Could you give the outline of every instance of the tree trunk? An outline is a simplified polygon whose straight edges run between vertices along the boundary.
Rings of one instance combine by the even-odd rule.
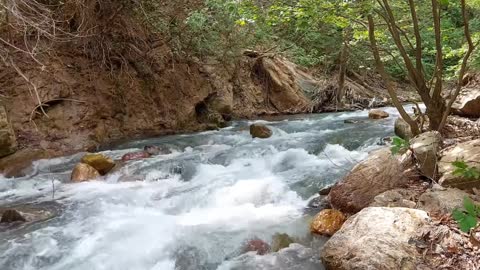
[[[350,42],[351,36],[351,31],[350,27],[348,27],[344,29],[344,40],[341,53],[340,54],[340,67],[339,71],[338,88],[336,95],[337,107],[343,105],[343,99],[345,95],[345,81],[347,69],[348,60],[349,54],[348,43]]]

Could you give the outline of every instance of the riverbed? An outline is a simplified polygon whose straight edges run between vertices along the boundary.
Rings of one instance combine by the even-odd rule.
[[[399,115],[394,108],[385,108],[390,114],[390,118],[379,120],[369,120],[366,111],[291,116],[281,119],[246,121],[234,121],[231,126],[220,130],[131,141],[119,145],[102,153],[118,160],[123,154],[141,149],[146,145],[163,145],[168,147],[173,153],[130,162],[101,180],[77,184],[69,183],[71,170],[84,154],[36,162],[32,175],[16,179],[3,179],[0,175],[0,206],[26,205],[51,211],[52,217],[36,222],[13,228],[0,227],[0,270],[24,269],[73,270],[153,270],[302,269],[323,269],[319,257],[319,249],[326,239],[309,235],[308,222],[313,212],[305,208],[319,190],[337,181],[372,150],[381,147],[384,137],[392,136],[394,120]],[[243,253],[242,248],[249,239],[259,238],[269,243],[275,233],[287,233],[298,242],[283,250],[262,256],[253,252]],[[274,131],[270,139],[252,139],[247,128],[252,123],[264,123]],[[359,123],[351,124],[343,123],[347,119],[357,119]]]

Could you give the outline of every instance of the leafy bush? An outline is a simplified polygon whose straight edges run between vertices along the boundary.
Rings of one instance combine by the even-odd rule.
[[[464,209],[456,209],[452,212],[452,216],[455,221],[459,224],[460,229],[464,232],[468,233],[471,229],[476,227],[478,223],[478,218],[480,215],[480,206],[474,204],[474,202],[469,198],[465,196],[463,204]]]
[[[397,136],[394,136],[392,139],[392,146],[390,149],[392,154],[394,155],[403,153],[407,151],[410,147],[410,145],[408,141],[401,138]]]

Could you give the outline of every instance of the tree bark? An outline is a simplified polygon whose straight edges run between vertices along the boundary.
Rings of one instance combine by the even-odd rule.
[[[391,82],[391,81],[386,72],[382,61],[381,60],[377,43],[375,35],[375,26],[374,21],[372,15],[368,15],[368,22],[369,38],[371,46],[378,72],[379,72],[386,84],[388,92],[392,100],[392,102],[399,112],[401,116],[409,125],[411,129],[413,134],[416,135],[420,134],[420,130],[418,125],[416,121],[411,118],[405,110],[400,102]]]
[[[340,68],[339,70],[338,89],[336,94],[337,108],[339,104],[341,106],[343,105],[343,101],[345,94],[345,80],[346,76],[347,68],[349,53],[348,43],[350,42],[351,36],[351,31],[350,27],[348,27],[344,29],[344,40],[342,48],[340,55]]]

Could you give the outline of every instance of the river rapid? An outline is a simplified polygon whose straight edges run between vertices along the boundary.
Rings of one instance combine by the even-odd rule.
[[[393,125],[398,112],[392,108],[386,108],[391,117],[383,120],[368,120],[366,111],[292,116],[282,119],[233,122],[231,126],[221,130],[132,141],[102,153],[118,160],[123,154],[141,149],[145,145],[164,145],[173,150],[171,154],[130,162],[120,169],[104,177],[104,181],[69,184],[71,169],[81,158],[82,154],[35,162],[34,172],[25,178],[3,179],[0,175],[0,206],[26,205],[30,207],[43,209],[54,214],[52,218],[14,228],[0,227],[0,270],[26,269],[47,270],[183,270],[301,269],[324,269],[318,256],[325,238],[309,236],[308,220],[315,211],[306,209],[308,202],[320,189],[333,183],[344,175],[357,163],[366,157],[368,152],[379,147],[382,138],[393,135]],[[283,250],[262,256],[253,252],[241,253],[246,240],[258,238],[270,243],[274,233],[287,233],[298,242]],[[247,129],[250,123],[264,123],[274,131],[270,139],[252,139]],[[365,122],[354,124],[344,124],[345,119],[357,119]]]

